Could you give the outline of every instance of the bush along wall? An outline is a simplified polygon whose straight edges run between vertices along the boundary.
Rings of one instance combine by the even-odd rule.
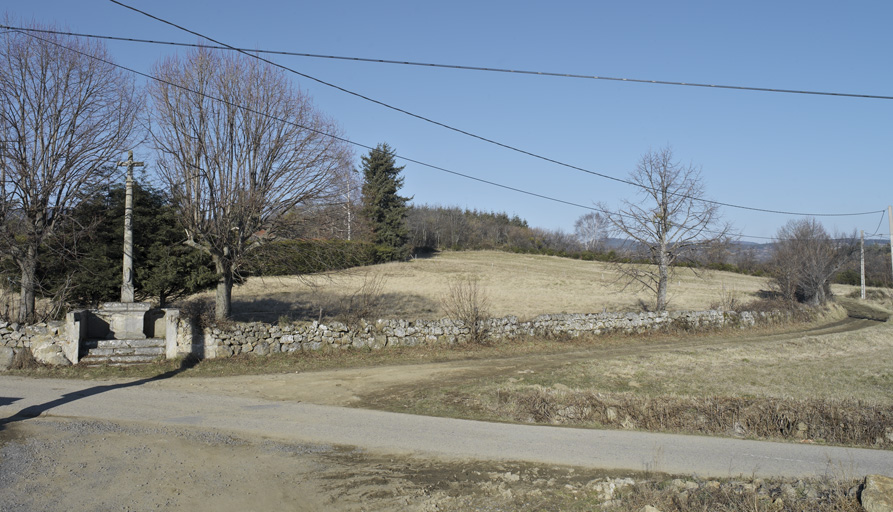
[[[279,276],[288,275],[301,275],[369,265],[391,261],[382,255],[382,248],[368,242],[339,240],[283,240],[269,243],[250,253],[244,270],[249,275]]]
[[[185,350],[189,347],[200,347],[205,357],[228,357],[240,354],[266,355],[273,353],[335,349],[362,348],[380,349],[388,347],[468,343],[470,329],[459,322],[448,319],[407,321],[382,319],[375,321],[363,321],[351,326],[337,322],[322,324],[317,322],[276,325],[260,323],[242,323],[200,330],[182,319],[180,329],[180,346]],[[576,314],[543,315],[524,322],[513,316],[488,320],[483,324],[490,340],[505,340],[523,336],[570,337],[616,333],[631,334],[677,330],[702,331],[726,328],[747,328],[756,325],[788,321],[791,314],[781,311],[759,312],[742,312],[710,310],[694,312],[631,313]]]

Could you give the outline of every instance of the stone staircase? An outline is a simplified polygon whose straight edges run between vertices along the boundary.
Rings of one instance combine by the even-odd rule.
[[[147,338],[145,339],[110,339],[88,340],[82,344],[82,349],[86,349],[86,355],[80,358],[79,364],[86,366],[99,366],[103,365],[122,366],[150,363],[165,356],[165,338]]]

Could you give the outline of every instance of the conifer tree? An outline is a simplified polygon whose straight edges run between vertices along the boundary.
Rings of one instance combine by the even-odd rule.
[[[362,166],[364,181],[362,192],[363,215],[368,224],[372,242],[381,247],[382,257],[386,259],[404,259],[409,255],[408,238],[408,229],[406,224],[407,202],[412,198],[402,197],[397,193],[403,184],[404,178],[399,175],[404,167],[397,167],[395,159],[395,151],[383,142],[362,158]]]
[[[62,224],[60,230],[61,234],[86,229],[86,233],[82,233],[76,251],[68,251],[64,259],[54,247],[46,247],[42,252],[38,276],[47,290],[54,293],[60,286],[67,286],[66,298],[78,306],[97,306],[100,302],[114,301],[120,296],[123,226],[125,191],[123,184],[115,184],[97,191],[74,208],[70,215],[70,221]],[[167,302],[214,286],[217,282],[210,256],[183,244],[184,234],[178,223],[177,214],[167,197],[159,190],[144,186],[137,181],[133,185],[135,278],[137,298],[141,300],[152,298],[163,308]]]

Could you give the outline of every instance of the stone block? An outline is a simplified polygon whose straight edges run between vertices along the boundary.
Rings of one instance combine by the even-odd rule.
[[[0,371],[4,371],[10,369],[13,363],[15,354],[13,349],[9,347],[0,347]]]
[[[862,505],[866,512],[893,512],[893,478],[881,475],[870,475],[865,478],[864,488],[861,494],[860,499]]]
[[[37,361],[46,364],[56,366],[68,366],[72,364],[64,355],[60,347],[51,343],[45,343],[36,348],[36,349],[32,347],[32,354]]]
[[[150,308],[149,303],[131,303],[112,302],[102,304],[100,309],[101,313],[109,318],[109,330],[115,339],[137,339],[146,337],[145,330],[145,317]]]
[[[149,347],[133,348],[129,352],[134,355],[143,355],[160,356],[165,354],[165,347],[161,346],[154,347]]]
[[[48,335],[49,333],[46,324],[39,324],[29,325],[24,328],[25,334],[30,336],[43,335]]]

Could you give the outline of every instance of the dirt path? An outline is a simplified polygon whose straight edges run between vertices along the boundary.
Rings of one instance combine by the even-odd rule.
[[[40,418],[10,425],[0,435],[0,510],[7,512],[31,512],[183,510],[204,512],[291,511],[373,512],[398,510],[415,511],[456,510],[560,510],[562,501],[599,484],[615,480],[620,475],[597,470],[506,462],[450,461],[418,458],[404,455],[381,455],[333,446],[283,442],[233,434],[156,425],[59,418]]]
[[[397,510],[561,510],[581,493],[613,485],[614,479],[641,470],[708,475],[753,474],[863,476],[855,472],[878,472],[893,466],[890,452],[627,432],[612,432],[472,422],[333,407],[329,405],[367,406],[376,397],[475,377],[554,367],[589,358],[692,349],[722,342],[761,345],[788,339],[855,330],[874,324],[868,321],[847,320],[806,331],[771,335],[745,335],[731,340],[721,335],[667,342],[635,342],[553,354],[510,358],[217,379],[183,378],[151,382],[92,382],[36,380],[0,376],[0,489],[2,510],[293,510],[374,511]],[[9,421],[8,415],[28,409],[41,417]],[[628,469],[610,473],[596,468],[607,466]],[[699,452],[704,444],[716,452]]]
[[[723,333],[684,340],[651,342],[641,339],[629,338],[615,344],[552,354],[537,354],[504,358],[319,371],[289,374],[255,375],[233,377],[168,379],[148,384],[162,388],[284,401],[303,402],[326,405],[352,406],[378,408],[381,399],[426,387],[441,387],[482,376],[502,375],[541,370],[579,362],[588,358],[609,358],[666,351],[689,350],[721,343],[725,346],[731,344],[760,346],[785,340],[853,331],[876,325],[872,320],[846,318],[836,322],[793,332],[755,335],[745,334],[732,338]]]

